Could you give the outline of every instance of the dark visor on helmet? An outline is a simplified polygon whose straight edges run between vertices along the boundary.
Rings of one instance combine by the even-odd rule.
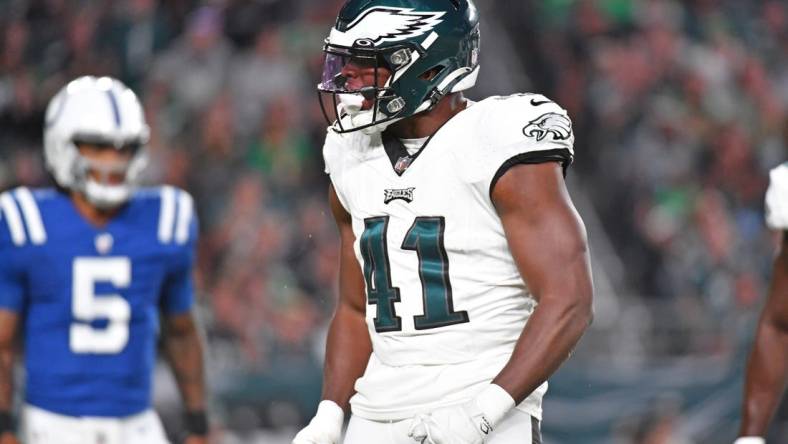
[[[81,133],[83,134],[75,134],[72,138],[72,143],[78,146],[83,145],[90,145],[100,149],[112,149],[120,151],[127,152],[134,154],[144,145],[144,141],[138,138],[120,139],[112,140],[103,135]]]
[[[321,81],[317,88],[321,109],[328,124],[334,127],[337,132],[343,133],[360,130],[398,118],[404,108],[404,101],[396,95],[388,85],[389,81],[384,80],[383,75],[393,76],[399,68],[405,67],[410,61],[410,56],[414,51],[419,52],[424,51],[416,45],[407,43],[406,44],[377,49],[369,42],[360,41],[353,47],[328,44],[324,46],[325,59]],[[340,97],[344,94],[362,95],[366,104],[373,113],[372,123],[359,127],[345,128],[342,120],[348,115],[340,112]],[[363,84],[352,89],[349,85],[346,68],[351,65],[355,69],[364,72],[372,78],[371,84]]]
[[[352,48],[327,44],[324,48],[325,58],[322,76],[318,89],[325,92],[357,92],[348,89],[347,80],[345,76],[346,68],[351,67],[356,70],[375,74],[375,84],[370,86],[378,85],[380,71],[384,69],[391,70],[381,52],[377,50]]]

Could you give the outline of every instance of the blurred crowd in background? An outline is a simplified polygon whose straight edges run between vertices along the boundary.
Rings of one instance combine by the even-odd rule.
[[[335,301],[338,238],[326,204],[327,183],[320,150],[326,129],[314,88],[322,67],[321,45],[343,1],[339,0],[110,1],[0,0],[0,187],[50,184],[41,157],[43,114],[49,98],[70,79],[84,74],[117,76],[141,95],[152,130],[150,183],[170,183],[191,191],[198,204],[201,227],[197,280],[201,313],[209,343],[209,376],[221,425],[236,433],[299,424],[312,414],[319,396],[324,334]],[[526,82],[510,92],[533,91],[547,94],[570,112],[576,135],[576,163],[569,173],[573,192],[592,204],[583,209],[600,222],[590,237],[608,240],[616,260],[595,257],[594,269],[612,277],[612,293],[620,314],[613,323],[602,323],[574,361],[598,362],[600,357],[623,353],[639,356],[637,372],[668,359],[721,356],[726,366],[740,369],[755,317],[766,292],[774,239],[763,223],[763,198],[770,168],[784,161],[788,142],[788,4],[779,0],[639,0],[480,0],[509,40],[515,62]],[[657,396],[655,414],[636,421],[607,421],[600,442],[673,443],[706,442],[696,436],[714,436],[676,426],[677,404]],[[482,79],[510,66],[486,53],[482,37]],[[558,431],[559,442],[592,442]],[[622,335],[641,339],[618,347]],[[547,406],[546,426],[557,421]]]
[[[574,118],[578,157],[576,169],[624,265],[627,287],[657,303],[678,302],[677,318],[688,317],[691,323],[712,322],[724,329],[741,308],[751,306],[763,296],[771,258],[771,239],[763,221],[763,198],[770,169],[784,161],[788,134],[788,11],[785,1],[689,1],[685,2],[608,0],[593,2],[547,1],[536,18],[524,7],[510,18],[532,17],[524,62],[538,85],[552,94]],[[697,345],[682,340],[671,345],[680,349]],[[512,32],[523,23],[510,23]],[[711,349],[724,344],[703,344]]]

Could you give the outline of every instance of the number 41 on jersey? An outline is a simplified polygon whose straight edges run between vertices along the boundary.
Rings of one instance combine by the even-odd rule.
[[[422,285],[422,295],[424,307],[424,315],[414,316],[414,325],[416,330],[424,330],[469,322],[467,311],[454,311],[449,271],[448,257],[444,245],[445,218],[441,217],[417,217],[408,231],[401,245],[402,250],[416,251],[419,261],[419,273]],[[387,244],[388,216],[365,219],[365,229],[360,239],[360,250],[364,262],[363,271],[366,282],[368,303],[376,306],[375,328],[377,332],[402,331],[402,322],[400,317],[396,315],[394,303],[401,301],[399,288],[392,286]]]

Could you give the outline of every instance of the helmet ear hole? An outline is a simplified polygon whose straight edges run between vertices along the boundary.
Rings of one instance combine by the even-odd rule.
[[[419,77],[421,79],[427,81],[433,80],[435,78],[440,75],[440,74],[446,67],[442,65],[437,65],[422,73]]]

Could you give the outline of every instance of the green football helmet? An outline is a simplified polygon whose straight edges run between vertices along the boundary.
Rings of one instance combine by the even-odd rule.
[[[368,134],[380,132],[394,122],[432,109],[447,94],[468,89],[475,85],[479,70],[479,49],[480,39],[478,11],[472,0],[348,0],[342,8],[335,25],[324,44],[325,63],[321,82],[318,86],[321,107],[328,122],[336,132],[343,133],[361,130]],[[349,66],[361,67],[373,81],[351,87]]]

